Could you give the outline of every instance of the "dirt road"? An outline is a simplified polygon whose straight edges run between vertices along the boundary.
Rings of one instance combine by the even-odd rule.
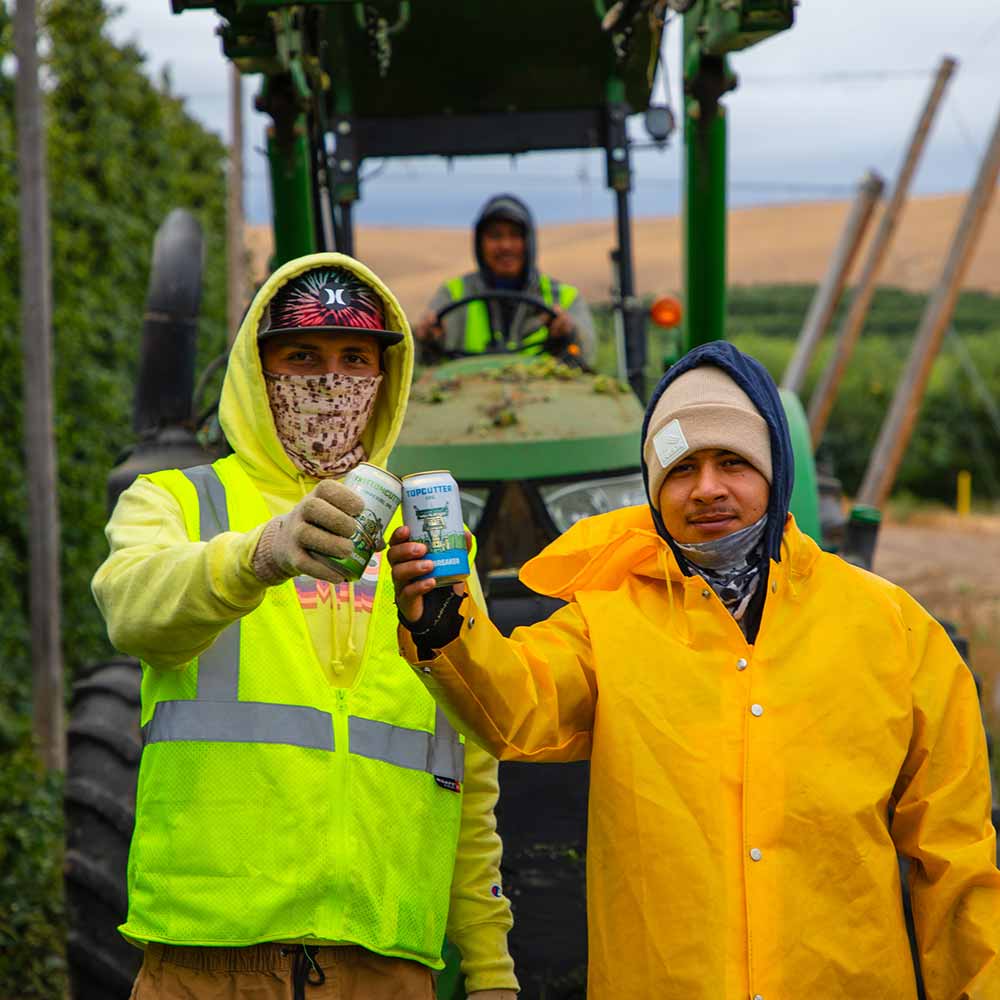
[[[984,702],[992,732],[1000,739],[1000,517],[972,516],[963,520],[952,514],[917,514],[903,523],[890,521],[881,530],[874,571],[905,588],[936,616],[954,621],[970,643],[970,664],[984,682]]]

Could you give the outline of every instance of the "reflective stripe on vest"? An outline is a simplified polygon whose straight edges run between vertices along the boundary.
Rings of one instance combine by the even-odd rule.
[[[349,717],[349,752],[368,758],[382,761],[413,770],[426,771],[436,776],[449,777],[461,781],[464,776],[464,748],[444,714],[438,706],[435,723],[435,734],[393,726],[382,722],[353,716]]]
[[[217,636],[212,645],[199,656],[198,675],[198,699],[203,701],[238,702],[240,643],[240,620],[238,619]],[[214,469],[209,464],[181,471],[195,485],[199,506],[199,536],[202,541],[207,541],[219,534],[229,530],[229,517],[225,489]],[[261,742],[285,742],[272,737]]]
[[[469,353],[485,353],[492,343],[504,344],[502,331],[492,331],[492,317],[486,302],[474,301],[465,306],[464,350]],[[578,289],[574,286],[558,282],[544,274],[539,274],[539,288],[542,299],[551,307],[557,300],[560,308],[567,309],[578,296]],[[506,348],[511,351],[520,351],[527,354],[540,354],[549,336],[548,326],[543,326],[527,335],[519,342],[513,339],[506,342]],[[453,302],[473,293],[466,290],[464,277],[456,277],[445,283]]]
[[[142,727],[143,744],[178,741],[273,743],[330,751],[334,750],[332,716],[313,707],[238,701],[241,623],[239,619],[221,632],[212,645],[198,656],[198,683],[196,699],[158,702],[148,723]],[[434,734],[354,716],[348,717],[350,753],[461,782],[464,778],[464,748],[445,714],[437,708]],[[208,465],[181,470],[197,490],[200,540],[205,541],[230,529],[225,489],[214,468]]]
[[[153,718],[142,729],[144,744],[177,741],[275,743],[330,751],[334,749],[331,715],[309,707],[251,702],[214,702],[202,700],[160,702],[155,706]]]

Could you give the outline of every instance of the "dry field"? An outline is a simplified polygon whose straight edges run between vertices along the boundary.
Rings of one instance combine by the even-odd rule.
[[[1000,517],[959,518],[947,513],[921,513],[899,521],[890,518],[882,530],[875,570],[905,587],[936,616],[953,620],[970,642],[970,661],[984,682],[984,698],[988,719],[1000,745]],[[815,283],[822,277],[850,207],[846,201],[739,209],[729,213],[729,280],[735,284]],[[358,253],[392,287],[411,316],[420,311],[439,282],[471,267],[469,230],[460,228],[403,228],[373,227],[358,229]],[[916,198],[907,206],[880,283],[928,291],[936,282],[964,204],[964,195]],[[544,227],[539,238],[541,259],[547,271],[579,285],[588,299],[599,301],[608,299],[608,254],[613,235],[611,220]],[[640,293],[676,291],[681,283],[681,232],[678,218],[640,219],[635,224],[637,283]],[[1000,293],[1000,200],[995,199],[964,286]],[[247,233],[255,278],[264,277],[271,247],[269,229],[257,226]]]
[[[732,210],[729,225],[729,276],[733,284],[814,283],[822,278],[849,211],[849,202],[817,202]],[[470,232],[463,228],[418,228],[360,227],[357,234],[358,255],[386,280],[411,316],[419,312],[440,281],[471,268]],[[964,205],[964,195],[915,198],[906,208],[888,260],[881,275],[881,283],[920,290],[934,286]],[[609,220],[543,227],[539,238],[540,258],[546,271],[579,286],[590,301],[607,301],[613,222]],[[634,228],[638,291],[645,294],[675,291],[681,286],[681,231],[679,218],[637,219]],[[1000,198],[995,199],[965,286],[1000,293]],[[265,275],[272,242],[268,227],[249,227],[248,238],[253,274],[258,280]]]
[[[953,621],[970,643],[969,661],[984,683],[983,699],[989,724],[996,738],[1000,739],[1000,516],[972,516],[961,518],[952,513],[927,511],[910,515],[903,521],[889,519],[881,531],[874,568],[876,572],[905,588],[937,617]]]

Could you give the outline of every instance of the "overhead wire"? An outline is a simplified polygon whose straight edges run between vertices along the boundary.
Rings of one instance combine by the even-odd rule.
[[[957,380],[953,384],[953,394],[957,404],[964,410],[968,418],[964,423],[978,471],[985,482],[987,494],[992,501],[1000,494],[1000,484],[997,480],[995,455],[996,448],[988,448],[968,400],[960,393]],[[998,440],[1000,440],[1000,407],[978,370],[966,345],[953,325],[947,330],[947,342],[958,359],[960,368],[966,376],[986,412]]]
[[[836,71],[825,73],[788,74],[766,75],[749,75],[742,81],[748,85],[775,83],[815,83],[819,84],[842,83],[881,82],[890,80],[923,79],[931,77],[936,71],[935,69],[908,69],[894,70],[875,69],[869,70]]]
[[[974,50],[977,55],[1000,35],[1000,19],[998,19],[981,34],[978,40],[978,44]]]
[[[966,143],[975,163],[980,161],[982,154],[982,150],[975,140],[962,113],[959,108],[954,92],[949,95],[949,108],[954,122],[963,139]]]
[[[962,368],[979,398],[990,419],[999,443],[1000,441],[1000,406],[979,371],[966,345],[952,325],[947,332],[947,342],[957,357]]]
[[[958,380],[952,380],[951,393],[955,407],[964,411],[969,419],[959,422],[965,431],[965,436],[971,450],[976,470],[985,482],[987,494],[990,500],[995,499],[1000,490],[990,450],[986,445],[981,431],[974,419],[971,408],[960,390]]]

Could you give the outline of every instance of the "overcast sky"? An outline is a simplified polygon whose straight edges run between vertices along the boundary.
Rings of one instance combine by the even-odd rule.
[[[735,205],[847,196],[866,169],[872,166],[892,180],[940,59],[947,53],[960,61],[914,185],[921,194],[967,189],[1000,110],[1000,2],[996,0],[951,0],[946,4],[908,0],[801,0],[795,28],[732,58],[742,86],[729,97],[731,203]],[[489,193],[509,189],[526,197],[543,223],[607,217],[612,203],[604,185],[603,153],[578,152],[521,156],[513,170],[507,157],[457,161],[449,175],[443,161],[427,158],[393,162],[364,186],[358,221],[376,224],[465,224]],[[225,138],[227,131],[227,68],[214,30],[219,18],[212,10],[170,14],[170,0],[118,0],[122,11],[111,27],[115,38],[134,41],[147,56],[151,76],[168,67],[175,93],[185,97],[191,113]],[[637,153],[635,208],[639,214],[672,214],[678,210],[679,140],[668,151]],[[269,221],[266,162],[261,153],[266,117],[251,110],[257,79],[245,77],[246,121],[247,212],[251,222]],[[672,28],[665,42],[673,104],[676,109],[678,32]]]

